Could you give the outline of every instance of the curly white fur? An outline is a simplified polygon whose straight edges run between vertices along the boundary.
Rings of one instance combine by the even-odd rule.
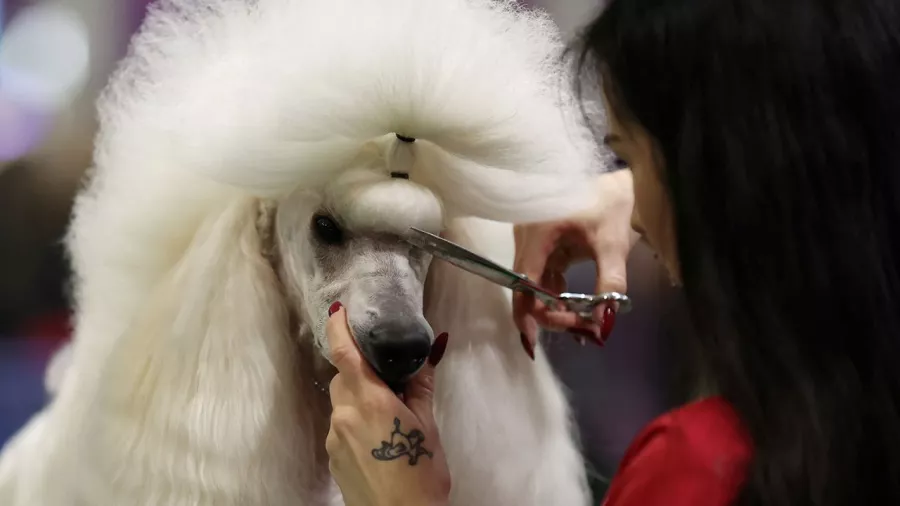
[[[324,443],[329,407],[309,382],[317,367],[310,346],[297,346],[289,299],[266,255],[257,220],[261,202],[280,202],[302,189],[323,194],[345,188],[332,198],[346,202],[356,224],[395,229],[413,214],[433,227],[442,223],[448,235],[508,265],[512,258],[512,236],[508,223],[557,217],[591,204],[585,181],[598,162],[590,133],[578,122],[559,57],[560,40],[547,16],[519,9],[512,0],[162,0],[154,7],[99,105],[101,124],[91,182],[79,197],[68,241],[76,274],[77,330],[65,371],[55,368],[50,377],[59,390],[53,402],[11,441],[0,458],[0,502],[3,506],[248,505],[322,506],[341,503],[328,474]],[[428,322],[453,337],[439,376],[437,413],[454,478],[453,505],[583,506],[588,500],[584,473],[563,393],[539,350],[536,364],[526,358],[509,315],[509,293],[437,262],[429,274]],[[401,168],[411,174],[409,187],[366,181],[371,175]],[[394,132],[419,139],[409,151],[389,138]]]

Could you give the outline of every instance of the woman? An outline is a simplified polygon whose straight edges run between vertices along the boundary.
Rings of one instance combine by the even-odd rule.
[[[900,20],[900,4],[894,0],[613,0],[604,14],[589,27],[582,38],[582,77],[599,80],[612,119],[606,142],[634,176],[635,227],[656,250],[675,281],[683,286],[705,363],[703,379],[714,385],[717,395],[690,404],[656,420],[635,440],[611,485],[607,506],[705,505],[844,506],[900,504],[900,246]],[[438,449],[430,466],[392,468],[366,458],[366,451],[380,438],[364,424],[335,422],[328,442],[335,474],[351,506],[383,504],[445,504],[450,480]],[[332,392],[336,408],[360,414],[359,420],[403,413],[436,438],[429,405],[430,365],[406,401],[360,409],[359,389],[345,388],[348,377],[370,388],[382,388],[350,350],[341,354],[339,382]],[[520,229],[520,266],[533,261],[539,275],[545,259],[535,259],[534,241],[550,240],[555,227]],[[518,300],[519,322],[527,332],[531,321],[554,324],[533,302]],[[380,502],[393,487],[415,482],[422,494],[394,502]],[[340,350],[353,347],[341,318],[333,316],[330,335]],[[580,237],[604,236],[611,226],[582,224]]]

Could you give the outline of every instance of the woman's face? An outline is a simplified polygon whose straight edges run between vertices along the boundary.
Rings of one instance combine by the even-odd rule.
[[[604,139],[608,148],[613,151],[621,164],[632,170],[635,202],[632,218],[632,227],[660,256],[673,283],[678,284],[680,279],[673,219],[669,199],[661,180],[662,168],[652,138],[641,126],[618,119],[604,96],[609,123],[609,133]]]

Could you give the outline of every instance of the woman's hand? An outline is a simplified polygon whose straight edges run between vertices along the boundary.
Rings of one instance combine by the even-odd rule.
[[[572,263],[585,260],[595,260],[597,267],[596,293],[613,291],[625,293],[627,288],[626,265],[629,252],[639,237],[630,227],[634,200],[632,178],[629,170],[620,170],[599,175],[597,179],[598,205],[586,212],[563,221],[522,225],[515,227],[516,256],[514,270],[538,282],[543,286],[558,293],[566,291],[565,272]],[[609,336],[615,321],[615,307],[603,305],[596,307],[593,317],[594,323],[586,321],[573,313],[546,306],[532,295],[518,292],[514,294],[514,319],[522,334],[522,344],[532,357],[539,327],[568,332],[591,339],[602,346]]]
[[[447,335],[443,334],[436,339],[428,363],[408,384],[402,400],[380,380],[361,354],[352,336],[346,320],[346,313],[341,307],[330,316],[327,327],[332,362],[339,372],[329,384],[333,410],[326,448],[330,457],[330,470],[342,492],[346,506],[445,506],[449,501],[450,475],[432,411],[435,366],[440,360],[447,345]]]

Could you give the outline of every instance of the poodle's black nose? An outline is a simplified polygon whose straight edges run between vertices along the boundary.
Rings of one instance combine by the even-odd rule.
[[[429,355],[431,346],[431,339],[429,331],[420,323],[401,320],[389,320],[377,324],[369,333],[368,347],[371,351],[370,361],[381,379],[393,388],[399,387],[415,374],[424,364]]]

